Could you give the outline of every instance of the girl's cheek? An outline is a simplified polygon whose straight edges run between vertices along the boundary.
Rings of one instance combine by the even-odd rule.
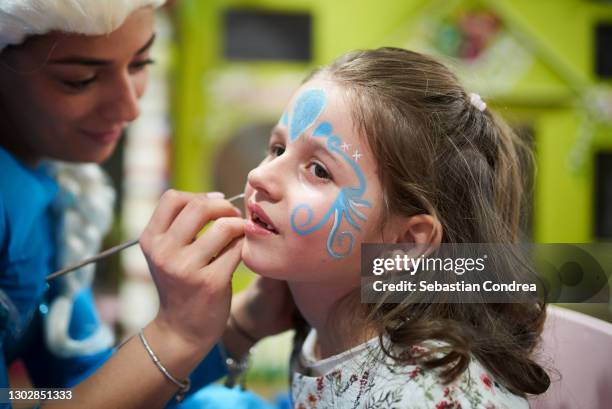
[[[320,192],[313,192],[309,190],[302,190],[300,194],[296,196],[289,209],[288,220],[296,253],[303,257],[311,258],[311,261],[326,259],[330,257],[326,247],[333,223],[333,218],[329,217],[328,213],[333,203],[333,199],[327,195]],[[321,223],[319,228],[315,227]]]
[[[294,212],[297,219],[304,219],[310,208],[312,215],[312,219],[311,223],[315,223],[321,220],[325,215],[331,206],[334,198],[322,192],[308,187],[304,188],[298,185],[298,189],[294,189],[293,199],[290,208],[290,217]]]

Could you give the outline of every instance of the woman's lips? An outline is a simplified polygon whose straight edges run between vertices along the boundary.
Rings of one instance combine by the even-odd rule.
[[[121,138],[122,132],[122,128],[117,130],[97,132],[89,131],[83,131],[84,134],[93,140],[99,143],[103,144],[107,144],[115,142]]]

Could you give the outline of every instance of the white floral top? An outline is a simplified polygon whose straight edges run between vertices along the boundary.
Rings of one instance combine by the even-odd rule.
[[[367,409],[494,409],[529,409],[527,400],[511,393],[501,385],[494,381],[492,376],[474,358],[468,368],[457,380],[444,386],[436,375],[436,370],[429,370],[417,365],[394,366],[394,361],[383,354],[377,337],[346,352],[321,360],[314,359],[314,347],[316,339],[316,333],[313,329],[304,343],[298,362],[294,363],[292,377],[292,400],[295,409],[331,408],[346,409],[358,408]]]

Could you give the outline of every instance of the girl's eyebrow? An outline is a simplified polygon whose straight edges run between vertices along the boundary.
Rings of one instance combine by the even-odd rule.
[[[334,164],[340,168],[344,168],[345,164],[339,158],[337,154],[335,154],[328,149],[325,143],[323,138],[302,137],[300,142],[304,143],[306,147],[310,146],[313,150],[313,151],[322,154],[330,159]]]
[[[323,154],[333,161],[334,163],[340,167],[344,167],[344,164],[339,160],[338,156],[333,153],[329,151],[322,138],[304,137],[298,137],[298,140],[300,140],[307,145],[311,145],[314,150]],[[287,133],[285,129],[278,125],[276,125],[271,132],[273,136],[277,136],[281,138],[286,139]]]
[[[336,154],[330,152],[322,139],[317,138],[317,139],[311,137],[309,138],[305,138],[304,141],[305,143],[313,145],[314,150],[322,153],[327,156],[337,164],[341,164]]]

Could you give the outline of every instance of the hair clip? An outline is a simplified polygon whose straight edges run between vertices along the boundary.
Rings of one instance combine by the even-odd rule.
[[[486,104],[482,99],[479,94],[474,93],[470,93],[470,103],[480,111],[482,112],[486,109],[487,105]]]

